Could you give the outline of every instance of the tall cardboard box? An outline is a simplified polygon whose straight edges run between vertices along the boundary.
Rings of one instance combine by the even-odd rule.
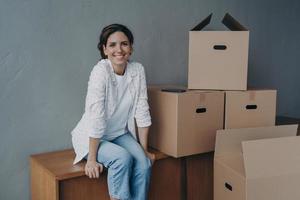
[[[299,188],[300,182],[300,137],[296,136],[298,125],[284,125],[278,126],[238,129],[227,129],[217,131],[214,164],[214,200],[300,200],[300,192]]]
[[[150,110],[152,119],[152,125],[150,129],[149,140],[150,146],[168,155],[175,157],[179,157],[213,151],[214,149],[216,130],[222,129],[223,125],[224,105],[224,92],[220,91],[201,91],[197,90],[182,92],[170,92],[162,91],[162,87],[150,87],[148,90]]]
[[[224,125],[225,129],[234,128],[259,127],[260,126],[274,126],[276,117],[276,97],[277,93],[276,90],[249,90],[245,91],[225,91],[225,120]]]
[[[247,86],[248,55],[249,31],[236,20],[227,13],[221,22],[232,31],[207,31],[201,30],[210,23],[212,15],[210,15],[189,32],[189,44],[188,79],[188,89],[204,89],[227,90],[246,90]]]

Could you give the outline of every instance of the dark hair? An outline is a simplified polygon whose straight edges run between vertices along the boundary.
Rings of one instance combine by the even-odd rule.
[[[104,59],[108,57],[104,54],[103,45],[106,46],[107,42],[108,39],[110,35],[116,32],[123,32],[127,37],[130,43],[130,45],[132,45],[134,41],[133,35],[131,31],[125,26],[120,24],[112,24],[103,28],[100,35],[99,40],[97,47],[100,52],[101,56]]]

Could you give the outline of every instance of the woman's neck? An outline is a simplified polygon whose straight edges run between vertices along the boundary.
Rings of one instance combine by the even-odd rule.
[[[116,73],[118,75],[124,75],[126,69],[126,65],[120,66],[122,65],[113,65],[112,63],[112,66],[115,74]]]

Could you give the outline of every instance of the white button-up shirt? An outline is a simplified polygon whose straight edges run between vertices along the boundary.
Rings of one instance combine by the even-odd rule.
[[[103,59],[96,64],[91,72],[89,80],[85,106],[85,111],[80,121],[71,133],[72,135],[72,141],[76,156],[74,164],[80,161],[83,157],[87,155],[89,150],[89,137],[96,138],[101,138],[106,130],[107,120],[111,117],[115,110],[117,105],[118,94],[116,77],[114,76],[114,72],[110,62],[108,59]],[[127,77],[129,91],[133,100],[133,106],[129,112],[128,123],[128,129],[136,139],[135,120],[138,127],[147,127],[151,125],[151,119],[149,109],[147,94],[147,89],[144,68],[140,63],[134,62],[127,62],[126,73],[128,73],[128,79]]]

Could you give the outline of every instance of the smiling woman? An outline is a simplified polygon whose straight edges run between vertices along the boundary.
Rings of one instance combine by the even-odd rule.
[[[98,46],[102,59],[96,64],[91,73],[88,85],[88,89],[86,99],[85,111],[80,121],[72,132],[72,141],[76,156],[74,163],[76,163],[83,159],[87,160],[85,171],[86,175],[92,178],[98,178],[104,167],[108,168],[108,183],[109,193],[112,200],[119,199],[132,199],[143,200],[147,199],[152,164],[154,159],[154,155],[148,152],[147,146],[148,142],[148,133],[151,120],[147,98],[147,89],[144,68],[140,63],[130,62],[129,59],[132,53],[133,36],[130,30],[123,25],[117,24],[113,24],[103,28],[100,36]],[[135,120],[138,127],[138,132],[139,144],[136,139]]]

